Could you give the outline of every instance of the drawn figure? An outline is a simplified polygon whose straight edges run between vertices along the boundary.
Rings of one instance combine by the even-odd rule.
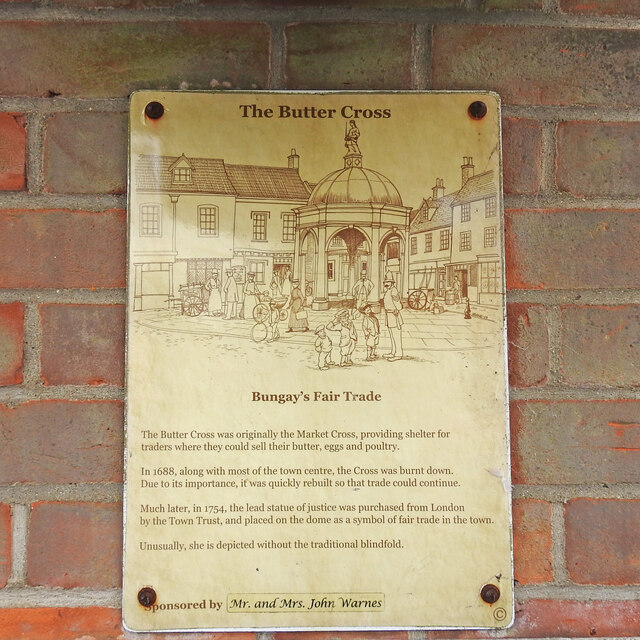
[[[305,291],[305,303],[307,307],[311,307],[311,306],[313,302],[313,290],[312,283],[308,281],[306,282]]]
[[[298,331],[299,332],[309,330],[308,321],[308,314],[305,308],[305,299],[300,288],[299,280],[294,280],[292,289],[291,290],[289,306],[290,310],[288,325],[288,332]]]
[[[315,335],[317,336],[315,343],[315,349],[318,354],[318,368],[321,370],[327,370],[329,367],[331,357],[332,343],[326,332],[325,325],[319,325],[315,331]]]
[[[360,133],[356,125],[355,120],[349,120],[349,127],[345,135],[345,145],[349,154],[361,154],[358,146],[358,140]]]
[[[386,275],[384,282],[384,290],[383,305],[385,312],[386,325],[389,331],[391,343],[391,352],[385,355],[389,362],[399,360],[403,357],[402,336],[402,329],[403,321],[401,312],[402,306],[399,294],[392,276]]]
[[[340,367],[350,366],[353,364],[351,356],[356,347],[357,339],[357,333],[347,308],[337,312],[333,320],[326,325],[326,329],[332,331],[339,332],[338,344],[340,352]]]
[[[367,274],[365,270],[362,270],[360,279],[354,284],[352,291],[354,298],[354,309],[360,311],[369,302],[369,295],[374,287],[373,282],[367,278]]]
[[[281,285],[281,296],[285,297],[289,301],[291,294],[292,289],[291,272],[290,268],[286,267]]]
[[[254,310],[258,303],[258,297],[259,291],[255,282],[255,273],[248,273],[246,282],[243,289],[244,296],[243,311],[243,319],[253,320]]]
[[[205,289],[208,293],[209,296],[208,301],[208,314],[211,316],[218,316],[222,314],[222,299],[219,280],[217,272],[214,272],[212,276],[205,282]]]
[[[232,270],[227,270],[226,273],[227,279],[223,288],[225,308],[225,319],[231,319],[235,318],[237,313],[238,293],[237,283],[234,278]]]
[[[282,297],[282,290],[278,275],[276,271],[274,271],[270,285],[270,294],[272,298],[278,298]]]
[[[460,303],[461,301],[461,285],[458,276],[454,276],[453,286],[454,300],[454,304]]]
[[[278,325],[281,315],[281,310],[276,300],[271,299],[269,302],[270,313],[269,320],[269,337],[267,338],[267,342],[272,342],[278,339],[280,336]]]
[[[380,332],[380,324],[378,319],[374,313],[370,304],[366,304],[362,309],[363,317],[362,326],[367,352],[366,360],[371,361],[377,358],[376,349],[379,342]]]

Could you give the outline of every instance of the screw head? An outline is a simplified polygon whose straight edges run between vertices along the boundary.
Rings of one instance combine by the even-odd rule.
[[[487,107],[485,103],[481,101],[475,101],[471,103],[468,109],[468,112],[471,118],[479,120],[485,117],[487,113]]]
[[[481,599],[486,603],[493,604],[499,600],[500,596],[500,592],[499,588],[495,585],[491,584],[487,584],[482,587],[480,594]]]
[[[144,587],[138,592],[137,597],[139,604],[146,608],[153,606],[157,599],[157,595],[154,589],[150,587]]]
[[[148,118],[153,119],[158,119],[162,117],[164,113],[164,107],[161,103],[156,101],[152,101],[146,105],[145,110],[145,114]]]

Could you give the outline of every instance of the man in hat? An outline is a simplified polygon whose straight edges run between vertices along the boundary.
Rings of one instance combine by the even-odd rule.
[[[237,314],[238,292],[237,284],[231,269],[227,269],[226,274],[227,278],[223,288],[225,307],[225,319],[231,319],[235,318]]]
[[[363,314],[362,328],[365,339],[365,343],[367,348],[367,353],[366,360],[371,361],[377,358],[375,351],[379,341],[380,331],[380,324],[370,304],[366,304],[361,310]]]
[[[321,370],[328,370],[332,347],[332,340],[328,337],[325,326],[320,324],[314,332],[317,337],[315,343],[315,349],[318,354],[318,368]]]
[[[373,282],[367,278],[366,270],[362,270],[360,279],[353,285],[352,292],[354,299],[354,309],[360,311],[368,303],[370,294],[374,287]]]
[[[402,308],[401,300],[393,278],[389,273],[385,278],[384,283],[384,289],[383,306],[385,313],[385,319],[386,325],[389,331],[391,343],[391,352],[385,355],[389,362],[399,360],[403,357],[402,336],[402,329],[403,321],[401,312]]]

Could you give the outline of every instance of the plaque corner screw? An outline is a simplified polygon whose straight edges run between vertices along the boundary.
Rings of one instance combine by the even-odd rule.
[[[487,113],[487,106],[484,102],[480,101],[474,101],[469,105],[468,110],[470,117],[476,120],[479,120],[485,117]]]
[[[158,119],[162,117],[164,113],[164,106],[159,102],[155,101],[151,101],[146,105],[145,110],[145,114],[148,118],[153,119]]]
[[[138,591],[137,597],[139,604],[146,608],[148,608],[154,605],[157,599],[157,595],[155,591],[152,587],[144,587]]]
[[[488,604],[493,604],[499,600],[500,596],[500,590],[496,585],[492,584],[486,584],[481,588],[480,596],[483,601]]]

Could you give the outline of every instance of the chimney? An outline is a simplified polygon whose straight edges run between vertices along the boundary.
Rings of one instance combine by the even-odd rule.
[[[291,152],[291,153],[288,157],[288,168],[299,169],[299,160],[300,156],[296,153],[296,149],[292,147]]]
[[[463,164],[461,165],[462,175],[462,182],[461,186],[464,186],[469,179],[474,176],[474,172],[473,157],[463,157]]]
[[[436,200],[444,196],[445,190],[443,179],[437,177],[435,186],[432,189],[433,195],[433,199]]]

